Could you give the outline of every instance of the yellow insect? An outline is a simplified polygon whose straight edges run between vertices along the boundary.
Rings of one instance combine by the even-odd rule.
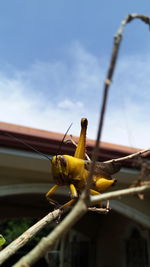
[[[57,189],[62,186],[66,186],[70,188],[71,194],[72,199],[63,205],[62,208],[65,208],[72,205],[76,200],[86,186],[87,180],[89,173],[91,162],[90,160],[85,160],[86,131],[87,131],[88,120],[85,118],[81,118],[81,130],[78,144],[76,148],[74,156],[65,155],[61,155],[53,156],[51,163],[52,165],[52,172],[54,180],[56,184],[47,192],[46,197],[50,203],[55,204],[56,202],[51,198]],[[119,164],[99,162],[96,162],[96,165],[92,179],[92,182],[90,190],[90,194],[95,195],[99,194],[115,184],[116,180],[111,178],[111,175],[119,171],[121,166]]]

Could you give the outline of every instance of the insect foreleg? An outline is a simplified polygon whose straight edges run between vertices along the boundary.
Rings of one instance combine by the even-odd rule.
[[[67,202],[63,205],[62,204],[61,208],[64,209],[68,207],[72,206],[73,203],[76,202],[76,199],[71,199],[71,200]]]
[[[72,184],[69,185],[72,197],[72,199],[60,207],[63,209],[65,209],[65,208],[70,206],[77,200],[78,196],[77,190],[76,189],[74,185]],[[47,192],[46,197],[49,202],[54,205],[58,205],[58,202],[52,199],[51,197],[60,186],[61,185],[55,185]]]
[[[71,200],[64,204],[61,208],[64,209],[68,207],[72,206],[73,203],[76,202],[77,198],[78,198],[78,194],[76,189],[74,185],[72,184],[70,184],[69,187],[71,192],[72,198]]]
[[[56,205],[58,204],[56,200],[55,202],[54,200],[50,198],[60,186],[59,185],[55,185],[47,192],[46,197],[47,199],[51,204]]]
[[[70,184],[69,188],[70,186],[71,195],[72,193],[72,198],[77,198],[78,196],[78,194],[75,186],[73,185],[75,184]]]

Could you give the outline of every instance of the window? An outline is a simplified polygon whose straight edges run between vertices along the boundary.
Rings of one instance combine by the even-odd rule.
[[[69,234],[64,235],[61,239],[57,244],[53,251],[48,252],[46,256],[46,259],[50,266],[65,267],[90,267],[91,257],[91,243],[89,239],[85,236],[73,230],[68,233]]]
[[[143,237],[140,230],[136,228],[133,228],[128,238],[125,242],[126,261],[126,266],[129,267],[149,267],[149,263],[148,246],[148,242],[147,238]]]

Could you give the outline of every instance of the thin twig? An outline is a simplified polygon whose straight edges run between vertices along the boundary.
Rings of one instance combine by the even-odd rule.
[[[84,199],[80,199],[74,208],[62,222],[54,229],[52,233],[51,233],[46,237],[42,238],[38,245],[33,249],[25,256],[20,259],[13,267],[22,267],[24,266],[29,267],[45,255],[46,250],[51,250],[55,241],[59,239],[61,235],[65,233],[77,222],[79,218],[85,214],[88,208],[85,204]],[[113,192],[105,193],[100,195],[94,196],[91,197],[91,204],[96,204],[103,200],[112,199],[123,196],[133,194],[139,193],[148,190],[150,190],[150,186],[148,185],[144,185],[146,186],[141,186],[139,187],[120,190]]]
[[[138,14],[129,14],[121,23],[121,24],[114,38],[114,44],[113,48],[110,62],[107,75],[104,83],[103,94],[102,106],[101,106],[99,122],[98,126],[97,137],[95,145],[92,156],[92,162],[89,176],[88,180],[88,184],[87,189],[89,189],[91,181],[92,181],[92,176],[94,172],[96,162],[97,158],[98,151],[100,146],[100,142],[102,131],[103,126],[104,118],[106,107],[108,96],[109,88],[111,84],[118,56],[120,46],[123,34],[124,29],[127,23],[131,22],[134,19],[140,19],[146,23],[146,24],[150,25],[150,18],[144,15]]]
[[[150,152],[150,148],[146,148],[148,149],[141,150],[132,154],[122,157],[109,160],[103,162],[106,163],[113,163],[120,162],[131,159],[141,156],[146,153],[149,152]],[[70,136],[71,138],[65,141],[66,143],[70,142],[76,146],[77,146],[76,142],[73,140],[71,134]],[[88,161],[91,161],[88,155],[86,153],[86,157]],[[148,156],[147,154],[146,156]]]
[[[101,208],[93,207],[89,207],[88,210],[94,212],[101,214],[106,214],[111,210],[108,208]]]
[[[15,267],[21,267],[25,266],[27,267],[32,265],[42,257],[44,256],[46,251],[51,250],[54,244],[61,236],[63,234],[69,231],[72,226],[87,212],[87,206],[83,198],[80,198],[76,205],[75,206],[71,211],[57,227],[46,237],[42,238],[38,245],[33,249],[25,256],[20,259],[17,263],[12,266]]]
[[[41,220],[30,228],[3,250],[1,251],[0,256],[0,264],[1,264],[12,255],[20,248],[26,244],[32,237],[34,235],[46,225],[51,221],[57,217],[58,217],[61,211],[59,210],[55,210],[57,211],[52,212],[46,216]],[[71,228],[79,218],[81,216],[87,211],[87,207],[84,202],[85,201],[81,200],[79,205],[74,209],[70,212],[71,216],[68,220],[68,218],[69,214],[66,218],[66,221],[64,222],[65,218],[55,229],[55,233],[50,234],[48,239],[44,237],[44,241],[41,241],[40,250],[42,246],[42,250],[46,248],[50,249],[53,243],[56,238],[59,238],[58,233],[61,235],[62,231],[68,231],[68,227]],[[113,192],[105,193],[97,196],[93,196],[92,195],[90,204],[94,205],[95,204],[99,203],[100,201],[114,198],[124,196],[124,195],[135,194],[148,190],[150,190],[150,185],[146,185],[142,186],[120,190]],[[38,260],[43,254],[39,256],[39,255],[34,258],[36,251],[32,254],[34,255],[32,260],[29,265],[25,266],[29,266]],[[23,266],[23,262],[21,260],[20,264],[19,262],[15,265],[13,266]],[[107,213],[106,210],[100,210],[97,212],[104,213],[102,214]],[[88,208],[88,210],[97,211],[95,208]],[[72,223],[71,225],[70,222],[73,218],[76,218]],[[51,242],[46,245],[45,242],[46,240]],[[25,255],[24,260],[25,262],[27,258]],[[66,228],[63,228],[65,224]],[[28,264],[27,261],[26,264]]]
[[[91,204],[93,205],[99,203],[99,201],[105,200],[112,199],[124,196],[126,195],[135,194],[145,191],[150,190],[150,185],[145,185],[141,186],[132,188],[130,188],[119,190],[112,192],[104,193],[99,195],[93,196],[90,197]]]
[[[145,153],[150,152],[150,148],[146,149],[145,149],[129,155],[127,156],[115,159],[110,159],[112,160],[105,161],[105,163],[112,163],[124,161],[130,159],[135,158],[144,154]]]
[[[44,227],[59,216],[62,212],[62,210],[58,209],[54,211],[49,213],[48,215],[43,218],[31,227],[15,240],[9,245],[0,252],[0,265],[7,259],[14,254],[22,247],[28,242],[29,242],[32,237],[36,234]]]

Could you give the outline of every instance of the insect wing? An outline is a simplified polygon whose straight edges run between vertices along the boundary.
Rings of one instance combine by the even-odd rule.
[[[109,175],[115,174],[117,172],[121,169],[121,164],[117,163],[108,163],[100,162],[96,162],[95,167],[94,174],[97,175],[97,174],[106,175],[106,176]],[[85,169],[90,170],[91,162],[92,161],[85,161]]]

